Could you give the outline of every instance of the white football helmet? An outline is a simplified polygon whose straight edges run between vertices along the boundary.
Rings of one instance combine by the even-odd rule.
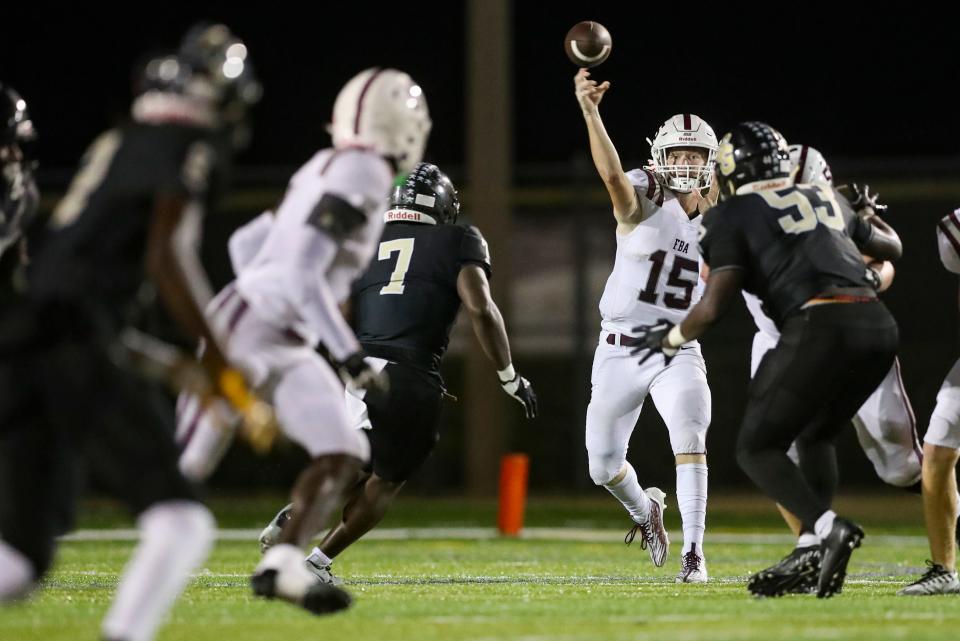
[[[795,183],[803,183],[824,182],[832,186],[833,182],[832,172],[825,158],[817,149],[804,145],[789,145],[791,163],[796,170]]]
[[[371,149],[395,162],[400,173],[408,173],[422,158],[432,124],[425,98],[421,89],[408,74],[394,69],[369,68],[361,72],[348,81],[336,98],[330,130],[335,148],[362,147]]]
[[[707,188],[711,185],[718,147],[718,140],[712,128],[698,116],[691,114],[678,114],[670,118],[661,126],[653,140],[646,139],[651,146],[652,163],[649,167],[668,188],[678,193],[686,193]],[[677,147],[697,147],[707,150],[707,161],[703,166],[668,164],[667,159],[670,149]]]

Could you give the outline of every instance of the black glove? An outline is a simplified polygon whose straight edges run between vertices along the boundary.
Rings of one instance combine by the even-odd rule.
[[[879,194],[870,194],[869,189],[869,185],[865,185],[862,191],[856,183],[851,183],[849,188],[851,193],[851,205],[855,211],[859,212],[864,209],[869,207],[877,214],[884,212],[888,206],[878,203]]]
[[[507,381],[500,381],[500,385],[507,394],[522,404],[527,418],[531,419],[536,417],[538,412],[537,397],[529,381],[523,377],[519,373],[515,373],[514,377]]]
[[[384,394],[389,391],[389,378],[384,370],[376,371],[364,360],[364,355],[362,351],[358,351],[348,357],[337,366],[338,373],[345,385],[351,386],[371,392]]]
[[[639,362],[641,365],[655,353],[663,353],[667,365],[677,353],[679,348],[669,347],[665,344],[665,339],[675,323],[665,319],[659,319],[654,325],[642,325],[632,328],[639,342],[631,350],[631,355],[639,355],[646,352]]]

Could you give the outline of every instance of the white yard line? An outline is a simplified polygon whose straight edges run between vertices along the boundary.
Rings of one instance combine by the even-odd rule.
[[[490,540],[500,538],[496,528],[441,527],[437,528],[388,528],[376,529],[366,535],[364,540],[398,541],[409,540]],[[523,530],[519,538],[523,540],[590,542],[616,542],[622,539],[623,531],[608,529],[560,528],[530,527]],[[796,540],[789,534],[713,533],[706,532],[705,544],[780,545],[790,545]],[[136,529],[88,529],[78,531],[62,537],[62,541],[134,541],[139,537]],[[926,537],[918,535],[872,535],[868,532],[866,543],[889,546],[906,545],[926,545]],[[255,541],[260,533],[260,529],[219,529],[216,538],[223,541]],[[670,532],[671,539],[680,540],[683,534],[679,532]]]

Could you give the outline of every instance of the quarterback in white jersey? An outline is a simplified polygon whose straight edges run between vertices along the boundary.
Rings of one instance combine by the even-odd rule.
[[[936,404],[924,439],[922,476],[924,512],[931,554],[928,570],[915,582],[899,591],[899,595],[913,595],[956,594],[960,591],[956,562],[956,546],[958,510],[957,486],[955,469],[960,455],[960,360],[948,373],[938,393]],[[939,221],[937,231],[939,251],[942,264],[950,272],[960,275],[960,208]]]
[[[667,426],[676,462],[678,504],[683,524],[684,543],[678,582],[704,583],[708,576],[702,547],[707,494],[706,433],[710,422],[711,402],[704,361],[698,344],[691,344],[667,365],[659,358],[640,365],[629,351],[636,341],[630,334],[635,326],[665,318],[680,322],[701,293],[698,234],[701,215],[716,201],[712,177],[718,143],[712,128],[695,114],[679,114],[666,121],[651,143],[652,162],[648,168],[624,172],[617,152],[600,119],[597,107],[610,84],[593,82],[584,68],[575,77],[576,95],[586,123],[593,160],[611,198],[616,222],[617,254],[600,303],[601,331],[592,369],[592,391],[586,419],[586,444],[591,478],[621,501],[635,524],[625,540],[629,543],[639,531],[656,567],[664,564],[670,543],[663,525],[664,493],[656,488],[641,489],[636,472],[626,459],[628,443],[647,395],[651,396]]]
[[[274,406],[281,429],[309,453],[313,462],[299,475],[291,494],[294,511],[277,544],[266,553],[251,579],[255,596],[286,599],[318,615],[349,607],[351,597],[339,586],[319,584],[303,564],[305,546],[323,526],[370,455],[367,437],[353,429],[344,404],[341,378],[357,387],[382,391],[386,379],[365,362],[358,341],[341,314],[338,306],[348,298],[351,282],[364,271],[380,239],[386,205],[395,175],[406,173],[421,159],[431,125],[423,93],[407,74],[395,70],[374,68],[361,72],[346,84],[335,101],[332,126],[333,148],[320,151],[293,176],[272,220],[266,215],[256,219],[230,240],[231,257],[239,271],[236,281],[219,293],[207,312],[229,358]],[[337,365],[337,373],[314,349],[321,342]]]

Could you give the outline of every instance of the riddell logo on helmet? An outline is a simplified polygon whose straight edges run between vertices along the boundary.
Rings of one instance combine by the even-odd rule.
[[[422,217],[420,213],[406,210],[396,210],[387,212],[387,221],[398,220],[405,220],[420,221]]]
[[[697,142],[697,139],[693,137],[688,137],[682,136],[678,138],[679,143],[680,142]]]

